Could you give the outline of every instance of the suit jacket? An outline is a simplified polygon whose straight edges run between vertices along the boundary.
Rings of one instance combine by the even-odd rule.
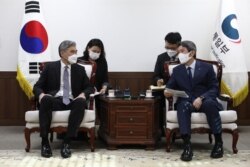
[[[104,85],[109,86],[108,81],[108,65],[105,57],[101,57],[99,58],[95,61],[97,66],[95,78],[95,87],[96,87],[98,91],[103,88],[101,87]],[[89,61],[89,56],[85,55],[79,58],[78,59],[82,60]]]
[[[169,88],[186,91],[185,92],[189,95],[189,101],[192,102],[196,98],[200,96],[202,96],[206,98],[210,98],[216,100],[216,98],[219,94],[219,84],[214,71],[212,65],[207,63],[196,60],[195,68],[194,71],[194,75],[192,79],[192,83],[190,82],[188,77],[187,70],[184,64],[181,64],[175,67],[169,81],[168,80],[167,87]],[[178,100],[181,99],[182,98],[178,98]]]
[[[157,80],[162,79],[164,79],[164,83],[167,83],[167,79],[165,74],[164,63],[168,61],[175,61],[179,59],[176,59],[176,56],[170,58],[168,54],[166,53],[168,52],[165,52],[161,54],[157,57],[157,59],[154,70],[153,79],[153,84],[156,85],[157,85]]]
[[[33,90],[33,94],[34,92],[36,98],[38,99],[41,93],[50,94],[53,96],[59,91],[60,87],[61,68],[61,64],[60,61],[53,61],[55,62],[50,62],[46,64],[44,69],[41,74],[39,79],[34,86]],[[93,87],[90,83],[88,78],[86,74],[85,68],[77,64],[72,64],[71,67],[71,84],[72,94],[74,98],[77,97],[80,93],[84,92],[86,97],[87,98],[88,98],[90,94],[94,92],[94,88]]]
[[[165,84],[166,82],[166,78],[164,70],[164,64],[166,61],[170,61],[170,58],[168,54],[166,53],[168,52],[165,52],[163,53],[159,55],[158,55],[154,70],[153,79],[153,84],[156,85],[157,85],[157,80],[162,79],[160,78],[164,79]]]

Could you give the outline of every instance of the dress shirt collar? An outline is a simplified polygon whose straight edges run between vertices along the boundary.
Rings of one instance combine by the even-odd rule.
[[[186,64],[186,68],[191,67],[192,70],[196,69],[195,68],[196,60],[194,60],[192,64],[188,66]]]
[[[69,71],[71,69],[71,65],[69,65],[71,64],[67,65],[62,62],[62,60],[60,61],[61,63],[61,69],[64,69],[66,65],[67,66],[68,66]]]

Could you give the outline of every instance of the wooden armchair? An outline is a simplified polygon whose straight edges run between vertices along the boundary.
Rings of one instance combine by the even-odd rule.
[[[238,128],[236,123],[237,119],[237,115],[236,111],[228,109],[230,105],[231,107],[232,102],[231,98],[225,94],[220,96],[217,100],[222,104],[224,110],[223,110],[219,112],[221,117],[222,127],[222,131],[228,133],[232,134],[232,145],[233,153],[237,153],[238,151],[236,145],[237,145],[238,137]],[[177,112],[174,107],[174,105],[177,99],[178,98],[175,97],[171,98],[166,98],[166,126],[165,130],[166,136],[166,151],[170,153],[170,146],[171,140],[174,142],[179,132],[179,127],[177,117]],[[191,125],[192,133],[208,133],[209,135],[209,142],[212,143],[212,140],[211,131],[207,122],[206,115],[203,113],[195,112],[197,113],[192,113],[191,118]],[[222,75],[222,65],[215,61],[200,60],[212,64],[220,85],[220,83]],[[166,62],[164,66],[166,74],[167,77],[171,77],[172,72],[173,68],[180,64],[178,63],[180,62]]]
[[[94,98],[95,94],[91,94],[89,100],[88,104],[88,108],[85,111],[84,117],[80,125],[79,131],[82,131],[87,132],[90,137],[90,143],[91,151],[93,152],[95,148],[94,144],[95,136],[95,120],[96,116],[95,107],[95,103]],[[25,115],[25,119],[26,123],[24,131],[26,143],[26,149],[25,147],[26,152],[29,152],[30,148],[30,137],[31,133],[40,131],[39,124],[39,112],[37,108],[37,103],[38,102],[33,99],[34,105],[32,105],[32,109],[30,111],[26,111]],[[53,139],[53,132],[60,133],[66,132],[67,131],[68,119],[70,111],[71,110],[67,110],[63,111],[53,111],[52,116],[51,129],[50,127],[51,135],[50,140],[52,143]],[[84,66],[86,71],[86,73],[89,78],[91,83],[94,83],[95,79],[94,78],[96,71],[96,65],[97,64],[89,62],[81,61],[77,64]],[[41,63],[40,66],[40,71],[42,71],[46,63]]]

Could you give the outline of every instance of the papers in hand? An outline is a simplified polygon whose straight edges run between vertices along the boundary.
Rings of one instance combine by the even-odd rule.
[[[173,94],[173,96],[185,98],[188,98],[189,97],[186,93],[185,91],[176,90],[168,88],[166,88],[165,91]]]
[[[96,91],[96,92],[93,94],[98,95],[101,93]]]
[[[153,90],[164,90],[166,86],[167,85],[158,86],[150,85],[150,89]]]
[[[100,94],[101,93],[96,91],[96,92],[90,95],[95,96],[96,96]]]

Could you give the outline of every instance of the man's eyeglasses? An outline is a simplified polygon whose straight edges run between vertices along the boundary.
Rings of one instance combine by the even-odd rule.
[[[73,54],[77,54],[77,50],[70,50],[69,52]]]

